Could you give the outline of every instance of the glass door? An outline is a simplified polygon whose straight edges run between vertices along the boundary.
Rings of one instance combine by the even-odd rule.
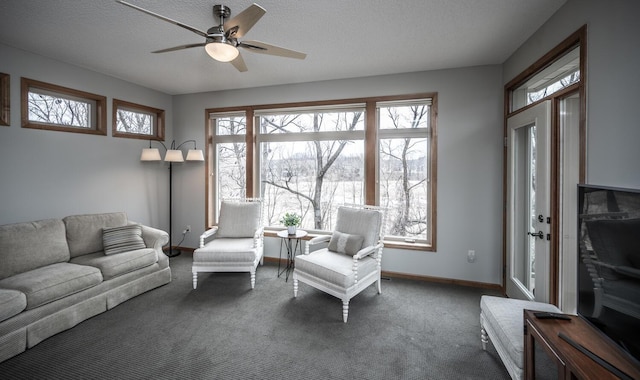
[[[507,121],[508,134],[507,143],[507,277],[506,289],[508,297],[548,302],[549,297],[549,262],[550,204],[549,199],[550,179],[549,134],[551,110],[550,101],[545,101],[510,117]]]

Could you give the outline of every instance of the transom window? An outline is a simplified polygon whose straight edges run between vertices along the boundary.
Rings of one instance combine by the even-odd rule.
[[[295,212],[302,217],[301,227],[311,232],[333,230],[338,205],[346,204],[379,204],[387,209],[387,242],[411,248],[435,250],[435,228],[433,214],[435,210],[435,142],[432,138],[435,118],[433,110],[436,94],[420,97],[396,97],[337,101],[333,104],[308,103],[285,106],[239,108],[234,110],[208,110],[210,117],[208,159],[211,174],[207,192],[208,224],[215,224],[218,206],[221,199],[228,197],[258,196],[263,199],[265,224],[274,229],[283,228],[279,221],[285,212]]]
[[[119,137],[162,140],[164,137],[164,110],[128,102],[121,100],[113,99],[113,119],[112,136]]]
[[[106,97],[29,79],[21,78],[22,90],[22,113],[23,127],[83,133],[106,135]]]

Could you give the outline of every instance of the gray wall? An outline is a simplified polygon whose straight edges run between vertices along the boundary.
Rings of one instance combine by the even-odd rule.
[[[10,74],[10,85],[11,122],[9,127],[0,126],[0,224],[59,217],[74,214],[101,212],[126,211],[130,219],[164,229],[168,229],[168,171],[154,163],[143,163],[139,161],[141,149],[148,145],[148,141],[111,137],[111,99],[117,98],[165,110],[169,126],[167,135],[171,137],[172,100],[170,96],[74,66],[49,59],[0,44],[0,72]],[[101,136],[21,128],[20,101],[20,77],[25,77],[62,86],[106,96],[108,101],[107,114],[108,136]]]
[[[438,231],[437,252],[432,252],[386,249],[383,258],[383,270],[408,274],[465,280],[496,284],[501,283],[501,264],[502,133],[502,90],[500,65],[321,82],[282,86],[174,96],[174,131],[179,141],[194,138],[204,147],[205,125],[205,108],[278,103],[428,92],[438,92],[438,138],[437,227]],[[179,193],[175,223],[181,230],[188,223],[195,229],[185,245],[197,247],[197,236],[203,231],[205,218],[204,195],[205,174],[201,170],[185,165],[176,176],[175,195]],[[279,241],[267,238],[265,255],[278,258]],[[466,263],[468,249],[476,250],[477,260],[472,264]]]

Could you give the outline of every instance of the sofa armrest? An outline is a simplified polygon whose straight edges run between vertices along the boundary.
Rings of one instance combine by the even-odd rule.
[[[147,247],[162,251],[162,247],[169,242],[169,237],[168,233],[162,230],[140,224],[142,231],[142,237]]]

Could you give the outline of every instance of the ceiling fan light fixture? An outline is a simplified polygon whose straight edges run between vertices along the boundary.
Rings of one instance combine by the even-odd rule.
[[[209,42],[205,47],[206,52],[214,59],[221,62],[229,62],[234,60],[239,54],[238,49],[234,46],[226,42]]]

